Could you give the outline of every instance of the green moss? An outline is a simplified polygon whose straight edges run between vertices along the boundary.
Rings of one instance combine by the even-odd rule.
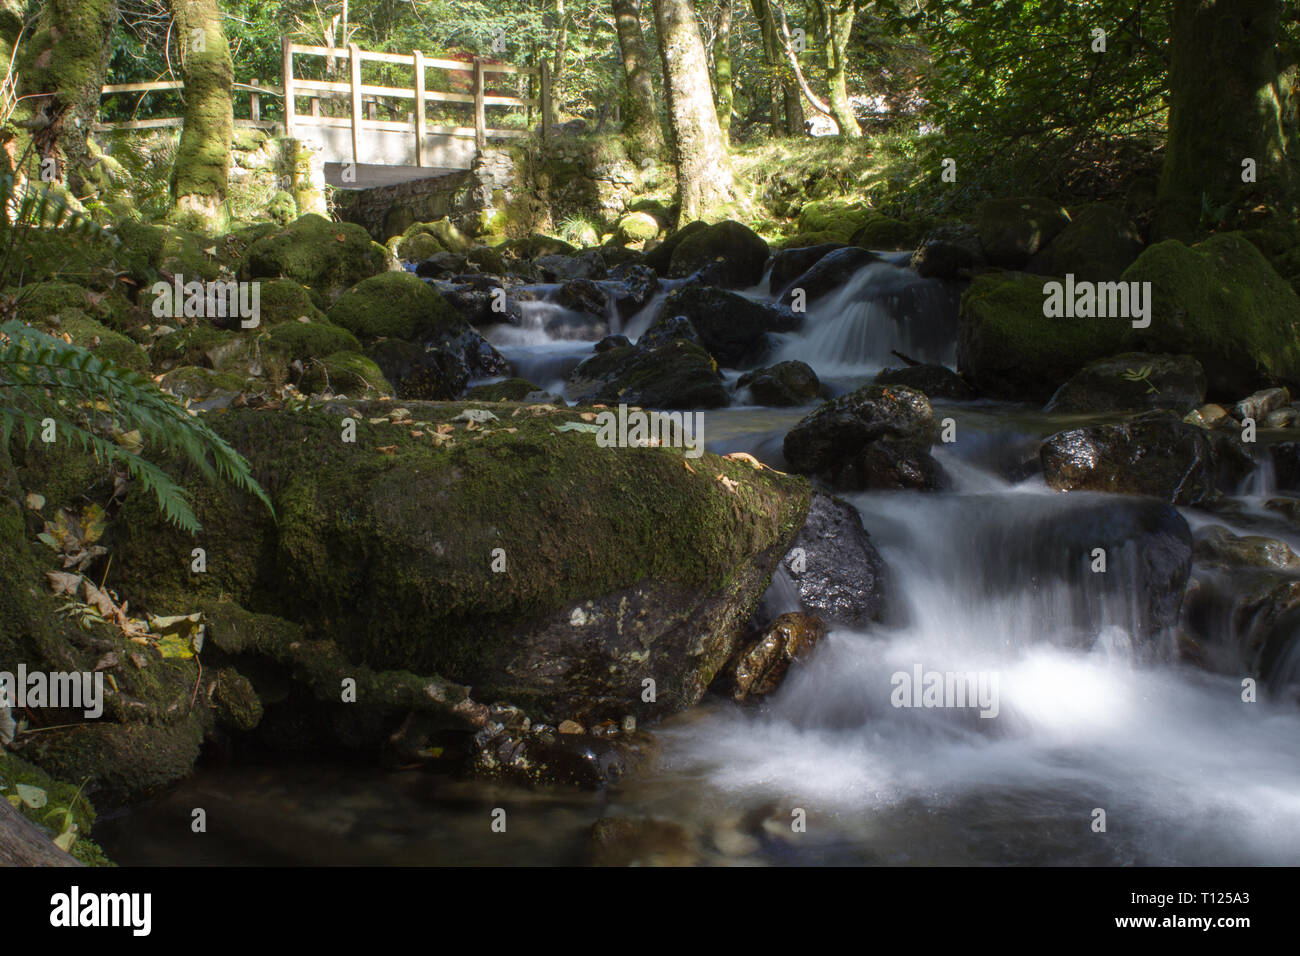
[[[501,276],[506,270],[504,259],[498,251],[488,246],[482,245],[475,245],[467,255],[468,261],[477,266],[484,273]]]
[[[363,228],[351,223],[333,223],[318,214],[303,215],[284,229],[253,241],[248,250],[244,270],[248,278],[288,277],[311,290],[317,302],[323,305],[333,301],[343,289],[383,271],[386,266],[384,250],[375,244]]]
[[[196,401],[202,401],[210,397],[217,391],[224,391],[238,394],[243,391],[246,385],[246,380],[235,374],[218,372],[211,369],[191,366],[183,366],[166,373],[159,382],[159,387],[180,398]]]
[[[209,325],[198,325],[167,333],[156,340],[151,353],[154,367],[162,371],[185,365],[212,368],[214,363],[209,354],[218,347],[237,341],[241,333],[216,328]]]
[[[862,228],[873,215],[871,209],[860,200],[848,199],[823,199],[806,203],[800,211],[797,230],[801,233],[827,233],[834,237],[831,241],[848,242],[855,232]]]
[[[313,393],[329,391],[335,394],[345,394],[352,398],[365,397],[394,396],[394,390],[384,377],[382,372],[372,360],[353,351],[341,351],[315,361],[310,365],[299,386],[302,391]]]
[[[175,226],[153,225],[135,222],[122,222],[116,228],[119,238],[128,249],[140,255],[155,270],[183,276],[187,282],[196,279],[207,281],[218,279],[220,271],[216,242],[198,233]]]
[[[465,391],[463,398],[468,401],[490,401],[494,402],[511,401],[519,401],[532,392],[541,391],[537,386],[521,378],[511,378],[498,382],[476,386]]]
[[[1300,388],[1300,335],[1297,331],[1300,299],[1284,279],[1277,274],[1256,247],[1238,233],[1217,234],[1191,248],[1174,239],[1149,246],[1123,274],[1123,280],[1151,282],[1152,315],[1150,328],[1132,333],[1136,349],[1187,354],[1199,360],[1207,373],[1210,399],[1235,400],[1266,384],[1281,383]]]
[[[774,244],[774,248],[778,250],[804,248],[832,243],[845,243],[848,241],[839,237],[839,233],[825,232],[816,232],[812,233],[800,234],[794,236],[778,240]]]
[[[403,236],[394,245],[394,253],[400,260],[415,262],[421,262],[438,253],[448,251],[435,236],[427,232],[418,232],[412,235]]]
[[[958,353],[959,370],[965,373],[977,388],[992,396],[1044,402],[1073,374],[1090,361],[1122,351],[1130,325],[1124,318],[1050,318],[1043,315],[1045,278],[1017,273],[994,273],[976,277],[962,298]]]
[[[272,279],[260,281],[259,301],[261,326],[266,327],[299,320],[304,316],[314,322],[325,321],[325,314],[315,305],[310,292],[303,286],[289,279]]]
[[[309,322],[287,322],[272,327],[269,333],[269,348],[291,359],[321,358],[342,351],[358,352],[361,347],[356,337],[350,332],[326,320]]]
[[[69,309],[78,311],[119,330],[126,326],[130,306],[123,296],[115,294],[96,293],[83,286],[62,279],[24,285],[21,289],[6,289],[5,293],[18,297],[17,318],[27,322],[36,323]]]
[[[413,341],[463,326],[461,317],[436,290],[414,275],[405,271],[386,273],[364,280],[341,296],[329,312],[330,321],[354,333],[366,344],[379,337],[393,337]]]
[[[266,208],[266,212],[273,220],[281,225],[287,225],[298,216],[297,205],[293,195],[286,191],[281,190],[276,192]]]
[[[72,856],[86,866],[113,866],[100,848],[90,839],[96,815],[92,804],[84,793],[78,793],[78,785],[56,780],[40,768],[12,753],[0,749],[0,800],[15,793],[18,784],[36,787],[46,792],[47,800],[46,807],[33,809],[22,803],[18,808],[25,817],[53,838],[62,830],[63,812],[53,808],[70,807],[78,835],[70,850]]]
[[[135,342],[122,334],[112,331],[100,323],[75,310],[64,310],[57,323],[48,323],[47,330],[54,334],[65,333],[70,337],[73,344],[89,349],[102,359],[112,362],[119,367],[139,372],[146,372],[150,366],[149,354]]]
[[[914,225],[881,214],[873,214],[850,236],[854,243],[865,248],[890,250],[911,248],[918,242],[920,230]]]

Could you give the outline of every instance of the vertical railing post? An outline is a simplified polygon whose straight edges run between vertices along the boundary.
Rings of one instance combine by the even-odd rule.
[[[486,146],[485,84],[485,73],[481,58],[474,57],[474,84],[473,88],[474,104],[474,122],[476,147],[481,150]]]
[[[425,167],[426,104],[425,99],[425,72],[424,57],[421,51],[415,49],[413,53],[414,65],[415,124],[416,150],[416,167]]]
[[[360,90],[361,84],[361,63],[359,47],[355,42],[348,45],[350,56],[351,114],[353,157],[354,164],[360,166],[361,146],[362,99]]]
[[[540,58],[539,70],[542,120],[542,135],[543,141],[549,141],[551,134],[552,117],[550,64],[546,58]]]
[[[250,91],[250,117],[253,122],[260,122],[260,95],[256,90]],[[259,79],[254,78],[249,81],[251,86],[256,87],[260,85]]]
[[[295,138],[294,119],[295,103],[292,68],[292,61],[293,57],[290,38],[283,35],[282,40],[282,78],[284,105],[284,124],[286,137]]]

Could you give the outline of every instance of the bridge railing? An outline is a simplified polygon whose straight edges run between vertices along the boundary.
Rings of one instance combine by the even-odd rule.
[[[409,134],[414,140],[416,166],[431,166],[428,136],[473,140],[476,148],[482,149],[489,139],[516,138],[530,136],[527,130],[488,126],[487,107],[537,109],[540,113],[542,138],[549,139],[553,122],[550,65],[543,57],[538,67],[524,67],[487,61],[477,57],[470,61],[426,57],[420,50],[407,55],[360,50],[356,43],[341,48],[294,43],[286,36],[282,40],[282,87],[261,84],[258,80],[234,84],[238,111],[247,96],[248,116],[234,118],[235,125],[270,130],[282,126],[286,135],[296,137],[310,130],[350,129],[352,161],[360,164],[366,133]],[[294,76],[294,57],[315,56],[347,61],[349,76],[347,83]],[[410,88],[363,83],[361,66],[366,61],[409,67],[413,81]],[[489,93],[489,74],[528,76],[537,79],[537,98]],[[429,124],[427,110],[428,103],[461,104],[472,106],[473,126]],[[185,85],[179,79],[103,85],[101,95],[181,91]],[[184,126],[181,116],[96,123],[96,131],[153,129]],[[427,69],[468,73],[467,92],[430,89],[426,82]],[[378,99],[410,100],[412,106],[405,121],[375,117]],[[262,119],[261,96],[283,97],[283,124]],[[320,100],[350,103],[349,116],[322,115]],[[298,113],[297,100],[302,97],[310,99],[310,113]]]
[[[477,57],[469,62],[428,57],[418,50],[409,55],[364,51],[354,43],[342,48],[293,43],[286,36],[282,45],[286,135],[295,136],[298,127],[351,128],[353,160],[359,162],[365,131],[408,133],[414,137],[417,166],[427,166],[426,137],[430,135],[474,139],[477,148],[483,148],[489,138],[528,137],[527,130],[488,127],[485,108],[489,106],[540,108],[543,139],[550,137],[552,109],[550,67],[544,59],[538,68],[487,62]],[[349,82],[297,78],[294,74],[294,57],[303,55],[348,60]],[[536,75],[539,98],[487,94],[487,74]],[[368,61],[408,67],[412,70],[412,86],[406,88],[363,83],[360,66]],[[297,113],[296,98],[314,93],[348,97],[351,107],[348,117],[321,116],[314,108],[312,115]],[[409,121],[380,120],[362,115],[365,97],[410,100],[414,107]],[[428,102],[466,104],[473,106],[473,127],[428,124],[427,116]],[[463,71],[472,75],[471,93],[431,90],[426,86],[426,70]]]

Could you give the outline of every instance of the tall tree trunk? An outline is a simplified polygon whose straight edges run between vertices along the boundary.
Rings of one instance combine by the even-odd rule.
[[[170,183],[175,215],[196,219],[207,228],[218,228],[224,225],[223,203],[226,195],[233,128],[232,96],[233,66],[223,29],[217,0],[172,0],[174,22],[184,45],[183,66],[185,105],[182,131]]]
[[[762,36],[764,56],[771,79],[771,131],[773,136],[795,136],[804,134],[804,118],[798,85],[785,64],[784,50],[771,0],[751,0],[751,5]]]
[[[95,160],[87,137],[95,121],[110,51],[110,38],[117,16],[117,0],[46,0],[33,33],[23,37],[18,55],[21,100],[13,118],[28,132],[40,161],[51,159],[55,179],[83,197],[94,188],[88,181]]]
[[[558,80],[563,73],[567,48],[567,38],[569,22],[569,17],[566,10],[565,0],[556,0],[556,13],[558,19],[554,61],[552,72],[553,79]]]
[[[1162,236],[1191,239],[1215,223],[1263,200],[1284,207],[1295,197],[1295,158],[1286,155],[1294,140],[1283,110],[1277,55],[1282,0],[1173,0],[1168,137],[1158,196],[1157,232]],[[1243,160],[1254,159],[1256,183],[1243,182]]]
[[[854,0],[841,0],[841,3],[828,3],[826,13],[827,62],[829,90],[828,105],[843,137],[856,138],[861,137],[861,131],[849,100],[847,89],[847,62],[846,53],[852,30],[855,13]]]
[[[724,145],[729,145],[729,135],[734,98],[730,42],[732,19],[732,0],[719,0],[718,15],[713,45],[716,109]]]
[[[633,158],[638,160],[662,155],[665,143],[656,103],[649,54],[644,38],[638,0],[611,0],[611,8],[614,15],[626,85],[624,116],[624,129]]]
[[[723,142],[711,91],[704,47],[690,0],[653,0],[660,53],[663,64],[676,164],[680,207],[679,222],[687,222],[708,217],[731,199],[732,179],[728,154]]]

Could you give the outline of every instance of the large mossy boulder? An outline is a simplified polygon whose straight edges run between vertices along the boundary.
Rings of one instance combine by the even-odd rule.
[[[307,319],[311,322],[324,321],[325,315],[316,305],[308,289],[296,282],[286,279],[274,279],[260,281],[259,296],[260,326],[270,326]]]
[[[873,214],[850,236],[850,241],[856,245],[866,249],[898,250],[910,248],[914,246],[923,230],[917,226],[883,214]]]
[[[55,335],[67,335],[73,344],[88,349],[101,359],[113,362],[117,367],[137,372],[146,372],[150,365],[149,354],[137,343],[126,336],[111,330],[97,321],[76,310],[64,310],[59,317],[37,324],[46,331]]]
[[[282,323],[272,326],[267,333],[269,348],[292,361],[319,358],[341,351],[360,351],[360,343],[352,333],[322,318],[308,322],[295,321]]]
[[[880,262],[880,257],[873,252],[853,246],[832,250],[820,256],[803,272],[790,281],[779,302],[789,307],[795,300],[796,294],[801,292],[804,303],[811,303],[841,288],[857,273]]]
[[[819,241],[807,244],[783,244],[773,255],[773,262],[769,277],[769,290],[773,293],[780,293],[785,291],[787,287],[829,253],[846,248],[844,242],[834,241]]]
[[[716,363],[704,348],[684,337],[674,337],[667,340],[657,348],[648,349],[633,345],[621,345],[597,353],[576,367],[566,383],[566,393],[572,399],[586,403],[622,403],[662,409],[709,409],[727,406],[729,399]]]
[[[423,341],[442,336],[465,325],[458,312],[429,284],[408,272],[386,272],[364,280],[340,296],[328,313],[330,321],[352,332],[365,344],[380,338],[397,338],[409,341]]]
[[[800,210],[797,227],[799,234],[826,234],[831,240],[845,243],[875,215],[865,203],[855,200],[849,201],[830,199],[808,201]]]
[[[751,399],[755,404],[782,407],[804,405],[815,399],[821,393],[821,384],[814,370],[806,363],[797,360],[781,362],[768,368],[758,369],[741,376],[737,382],[738,388],[747,389]]]
[[[315,214],[306,214],[282,229],[256,239],[249,247],[244,257],[246,278],[252,279],[281,277],[291,279],[311,290],[319,306],[327,306],[345,289],[365,279],[383,272],[386,267],[385,249],[372,241],[363,227],[349,223],[335,223]]]
[[[140,496],[132,496],[114,542],[120,589],[147,605],[210,601],[223,594],[241,606],[303,624],[315,639],[333,641],[358,664],[440,675],[472,686],[475,700],[507,700],[550,722],[570,717],[586,724],[631,714],[642,720],[664,716],[696,703],[734,648],[736,636],[805,519],[810,494],[805,480],[708,454],[688,460],[677,447],[603,447],[575,411],[523,406],[521,414],[498,421],[455,404],[411,403],[408,412],[417,423],[374,424],[364,408],[352,441],[343,441],[345,413],[232,410],[210,421],[251,463],[274,499],[276,520],[241,495],[192,481],[211,574],[190,575],[191,538],[169,530]]]
[[[1109,203],[1096,203],[1079,207],[1063,230],[1029,262],[1028,271],[1047,275],[1062,276],[1072,273],[1077,279],[1093,281],[1111,281],[1119,279],[1124,270],[1137,258],[1143,247],[1140,233],[1120,205]]]
[[[1047,199],[1030,197],[987,200],[981,205],[977,214],[975,226],[983,254],[991,264],[1006,268],[1020,268],[1065,229],[1070,217],[1060,205]]]
[[[324,392],[336,395],[346,395],[351,398],[374,398],[394,395],[393,386],[387,381],[378,365],[371,359],[355,352],[342,351],[313,361],[308,365],[299,385],[300,390],[307,393],[319,393]]]
[[[769,254],[767,243],[749,228],[740,223],[728,220],[689,233],[673,249],[668,273],[670,277],[680,278],[699,274],[705,282],[730,288],[747,288],[758,284],[763,275]]]
[[[934,411],[925,395],[907,387],[870,385],[828,401],[804,418],[784,437],[783,454],[793,472],[818,476],[838,491],[903,488],[919,490],[937,489],[941,480],[940,470],[929,454],[935,431]]]
[[[1151,316],[1148,328],[1133,331],[1133,346],[1145,351],[1191,354],[1205,368],[1210,398],[1233,400],[1264,385],[1282,384],[1300,388],[1300,298],[1269,264],[1257,248],[1239,233],[1218,234],[1190,247],[1175,239],[1149,246],[1123,274],[1124,282],[1151,282]]]
[[[760,302],[735,293],[694,282],[667,295],[659,317],[683,316],[689,320],[705,349],[721,364],[728,367],[745,367],[761,360],[770,350],[769,334],[792,332],[800,327],[801,321],[788,307]]]
[[[1047,405],[1046,411],[1073,414],[1090,414],[1120,412],[1138,412],[1156,409],[1167,409],[1183,415],[1199,407],[1205,399],[1206,381],[1204,370],[1194,358],[1184,355],[1155,355],[1147,353],[1124,353],[1090,363],[1063,384]]]
[[[981,392],[992,397],[1045,403],[1058,388],[1088,362],[1121,352],[1131,328],[1128,318],[1062,318],[1044,316],[1044,277],[1015,273],[997,273],[978,276],[962,296],[957,354],[958,370]]]

